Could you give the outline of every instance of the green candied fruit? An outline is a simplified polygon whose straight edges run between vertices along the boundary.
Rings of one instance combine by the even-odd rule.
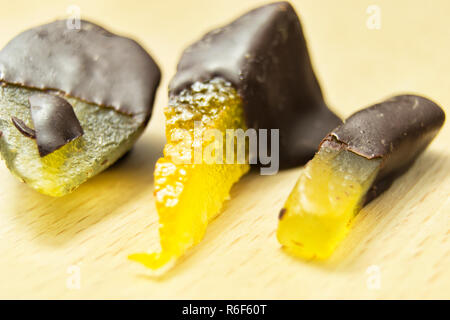
[[[143,130],[145,125],[144,116],[131,116],[120,113],[112,109],[85,102],[78,99],[69,97],[64,97],[73,107],[76,115],[84,131],[83,135],[44,157],[40,157],[35,140],[25,136],[15,127],[11,120],[13,116],[24,121],[27,126],[33,128],[28,98],[32,95],[42,91],[10,85],[2,85],[0,89],[0,130],[2,134],[0,138],[0,153],[10,171],[16,176],[31,187],[44,194],[57,197],[71,192],[91,177],[101,172],[117,160],[130,149]]]

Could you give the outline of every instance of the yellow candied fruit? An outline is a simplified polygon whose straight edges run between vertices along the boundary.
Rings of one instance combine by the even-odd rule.
[[[379,169],[381,161],[377,159],[369,160],[354,153],[343,149],[337,150],[323,146],[312,160],[307,164],[281,212],[277,235],[278,240],[286,250],[294,255],[307,259],[324,259],[329,257],[340,242],[346,235],[351,227],[351,223],[354,217],[359,211],[366,194],[373,182]]]
[[[164,270],[170,266],[191,247],[200,242],[204,235],[209,222],[219,214],[223,203],[229,196],[230,189],[249,169],[248,162],[240,164],[236,163],[230,164],[226,163],[225,147],[220,149],[223,153],[221,159],[218,154],[213,153],[212,157],[221,161],[212,161],[205,152],[211,144],[217,142],[214,137],[209,137],[206,132],[210,129],[216,129],[222,137],[222,141],[226,141],[226,129],[245,129],[242,101],[233,87],[228,83],[218,78],[206,83],[195,83],[190,90],[186,90],[170,101],[169,105],[165,110],[167,143],[164,149],[164,157],[157,161],[155,171],[155,195],[160,225],[159,231],[161,251],[154,253],[142,253],[130,255],[130,259],[142,263],[148,268]],[[238,149],[237,140],[232,148]],[[199,162],[197,159],[198,151],[201,156]]]
[[[68,158],[73,154],[79,152],[83,152],[83,139],[78,138],[65,145],[51,153],[41,158],[42,168],[42,180],[34,182],[34,185],[36,190],[42,193],[54,196],[60,196],[64,195],[59,185],[55,185],[52,180],[55,176],[61,175],[63,171],[63,167]]]

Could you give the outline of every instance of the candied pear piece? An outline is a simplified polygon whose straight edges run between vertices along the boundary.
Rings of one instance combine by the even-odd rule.
[[[119,113],[114,110],[87,103],[74,98],[65,98],[71,104],[84,132],[81,136],[41,158],[36,141],[20,132],[14,124],[11,118],[19,119],[30,128],[34,128],[28,98],[38,93],[42,94],[37,90],[9,85],[0,86],[0,130],[3,134],[0,138],[0,153],[9,170],[21,180],[34,189],[46,195],[57,197],[62,196],[72,191],[88,179],[107,168],[129,150],[141,133],[144,127],[143,118],[139,121],[134,117]]]
[[[205,152],[216,141],[214,136],[208,138],[207,131],[215,128],[222,136],[222,141],[226,141],[226,129],[246,129],[244,119],[241,99],[229,83],[219,79],[215,79],[205,83],[195,83],[190,90],[186,90],[178,96],[172,98],[168,106],[165,110],[167,143],[164,149],[164,157],[157,161],[155,171],[155,195],[160,225],[159,233],[160,237],[161,251],[154,253],[142,253],[130,255],[130,259],[141,263],[151,269],[163,271],[171,266],[182,255],[190,248],[200,242],[204,236],[206,228],[210,221],[218,215],[224,202],[229,196],[230,189],[249,169],[248,163],[226,163],[226,150],[221,147],[222,157],[220,162],[218,154]],[[238,148],[239,140],[234,140],[233,150]],[[196,160],[196,152],[201,152],[201,161]],[[180,129],[184,129],[184,139],[180,140]],[[194,126],[196,121],[202,125],[198,127]],[[202,137],[201,142],[197,137]]]
[[[148,53],[134,40],[116,35],[88,21],[80,20],[80,30],[69,28],[66,20],[59,20],[24,31],[11,40],[0,52],[0,140],[0,153],[10,171],[21,180],[41,193],[52,196],[62,196],[76,189],[79,185],[108,167],[128,151],[145,128],[150,118],[155,94],[160,80],[159,68]]]
[[[323,141],[316,155],[306,166],[280,213],[277,234],[278,241],[292,254],[308,259],[315,258],[324,259],[330,256],[349,230],[353,219],[363,206],[389,188],[393,181],[406,171],[434,138],[444,123],[445,115],[442,109],[432,101],[422,97],[411,95],[401,95],[390,99],[357,112],[347,119],[343,124],[332,131]]]

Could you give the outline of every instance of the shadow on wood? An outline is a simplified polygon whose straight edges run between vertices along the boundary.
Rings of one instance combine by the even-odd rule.
[[[14,204],[15,222],[26,225],[36,235],[32,238],[38,241],[42,241],[46,244],[56,246],[72,240],[77,234],[99,222],[106,217],[112,214],[122,214],[120,207],[144,193],[151,199],[153,188],[153,171],[155,163],[162,153],[163,140],[157,137],[149,136],[143,136],[137,143],[132,150],[108,169],[84,183],[72,193],[60,198],[53,198],[38,193],[20,182],[11,187],[17,195],[12,199],[27,199],[26,202],[18,202]]]

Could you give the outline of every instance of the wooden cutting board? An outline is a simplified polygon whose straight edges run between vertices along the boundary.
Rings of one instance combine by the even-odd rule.
[[[450,132],[448,122],[434,142],[409,172],[395,182],[388,191],[361,211],[351,232],[329,261],[319,262],[297,260],[282,251],[275,237],[278,213],[301,171],[300,167],[271,176],[247,175],[234,187],[222,213],[210,226],[203,242],[195,248],[164,278],[156,280],[149,277],[145,269],[126,260],[128,254],[154,247],[158,242],[157,228],[158,224],[153,195],[153,168],[164,144],[162,107],[167,103],[167,86],[183,48],[211,28],[225,23],[247,10],[265,2],[236,0],[96,1],[0,1],[0,47],[23,29],[66,16],[70,4],[78,4],[83,18],[91,19],[114,31],[132,36],[142,43],[155,56],[163,70],[163,81],[160,87],[151,124],[128,157],[110,169],[81,186],[76,192],[63,198],[56,199],[38,194],[11,176],[2,161],[0,170],[0,298],[334,298],[450,298]],[[448,20],[450,1],[379,0],[327,1],[300,0],[293,3],[301,17],[314,65],[329,104],[341,115],[346,117],[356,110],[396,93],[413,92],[432,98],[450,114],[450,26]],[[372,29],[374,20],[378,8],[381,15],[380,29]]]

